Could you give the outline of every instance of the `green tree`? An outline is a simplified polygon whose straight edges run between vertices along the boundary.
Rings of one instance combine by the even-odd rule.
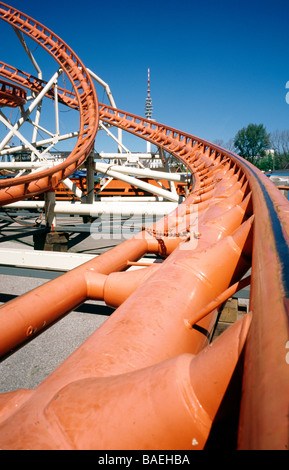
[[[263,124],[250,124],[246,127],[245,127],[238,131],[234,139],[234,145],[240,155],[255,165],[259,166],[258,164],[264,156],[266,149],[270,148],[270,134],[267,133],[265,128]]]
[[[289,130],[287,129],[281,131],[277,130],[271,133],[271,148],[274,149],[275,157],[274,155],[275,165],[275,169],[289,168]]]

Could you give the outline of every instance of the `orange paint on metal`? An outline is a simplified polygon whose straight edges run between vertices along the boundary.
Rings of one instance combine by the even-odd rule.
[[[191,327],[197,323],[209,313],[218,308],[227,300],[234,295],[237,291],[247,287],[250,283],[251,276],[249,276],[237,282],[231,286],[221,294],[217,298],[210,302],[207,306],[203,307],[200,311],[195,314],[193,318],[189,320],[185,320],[185,326]]]

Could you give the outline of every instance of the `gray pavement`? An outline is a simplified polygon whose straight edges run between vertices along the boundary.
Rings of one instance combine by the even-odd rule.
[[[71,312],[38,336],[6,358],[0,363],[0,393],[7,392],[21,388],[34,388],[40,383],[79,346],[84,342],[87,337],[101,325],[113,310],[104,305],[88,302],[75,311]],[[17,278],[14,286],[21,282],[22,278]],[[35,283],[31,282],[29,288]]]

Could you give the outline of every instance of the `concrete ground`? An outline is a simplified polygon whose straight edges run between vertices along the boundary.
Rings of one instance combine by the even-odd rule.
[[[38,336],[5,359],[0,364],[0,393],[7,392],[21,388],[34,388],[40,383],[78,347],[82,344],[85,339],[103,323],[107,317],[113,310],[99,303],[88,302],[75,311],[64,317]],[[21,278],[15,278],[13,275],[10,280],[14,283],[14,292],[22,292]],[[40,282],[36,279],[30,279],[28,283],[25,277],[29,290]],[[3,275],[0,280],[2,282]]]

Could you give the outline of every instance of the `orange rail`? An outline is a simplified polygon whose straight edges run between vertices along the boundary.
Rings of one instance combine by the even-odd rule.
[[[104,121],[148,140],[169,152],[185,164],[194,175],[194,188],[183,204],[155,225],[91,261],[0,307],[0,333],[1,355],[5,354],[89,298],[100,299],[117,308],[113,315],[67,359],[34,390],[17,390],[0,396],[0,448],[8,449],[202,449],[214,442],[214,428],[225,425],[232,413],[231,402],[239,410],[237,449],[288,449],[289,366],[286,360],[286,347],[289,337],[289,203],[267,177],[241,157],[197,137],[101,104],[99,116]],[[221,302],[251,281],[250,312],[214,341],[210,342]],[[159,253],[165,260],[159,267],[145,267],[137,274],[126,270],[148,252]],[[24,15],[0,3],[0,16],[25,31],[31,20],[18,20]],[[1,204],[7,204],[6,193],[16,186],[0,190]],[[10,200],[29,195],[24,189],[22,195],[11,193]],[[45,42],[46,29],[41,29],[42,46]],[[251,276],[241,280],[251,266]],[[239,378],[243,386],[235,393]],[[196,213],[198,217],[197,230],[195,224]]]

